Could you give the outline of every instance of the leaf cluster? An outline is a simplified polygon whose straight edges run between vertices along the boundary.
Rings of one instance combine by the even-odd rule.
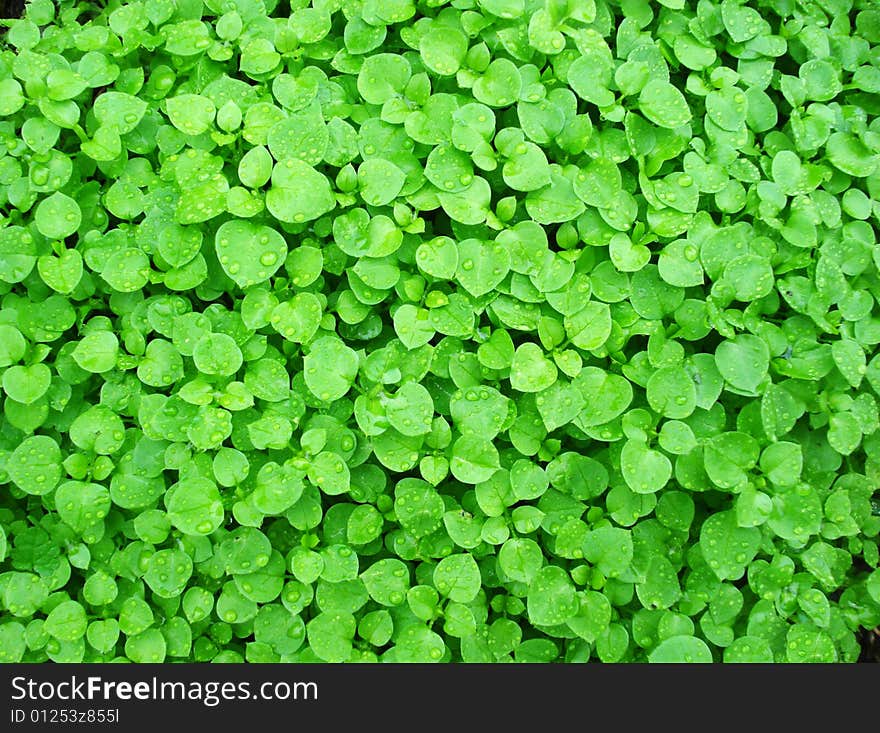
[[[872,0],[114,0],[100,4],[33,0],[0,43],[0,661],[435,662],[854,662],[859,630],[880,625],[880,415],[880,255],[880,10]]]

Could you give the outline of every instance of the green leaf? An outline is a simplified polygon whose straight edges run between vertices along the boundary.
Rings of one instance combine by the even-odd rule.
[[[402,93],[411,76],[411,68],[409,63],[404,57],[389,53],[380,53],[367,57],[360,70],[357,77],[357,90],[367,103],[381,105],[398,94]]]
[[[499,568],[507,578],[513,581],[527,584],[531,583],[544,564],[544,559],[539,545],[531,539],[525,538],[514,538],[506,541],[499,550],[497,558]]]
[[[313,395],[323,401],[336,401],[348,392],[358,372],[359,361],[356,352],[337,339],[330,337],[322,337],[313,342],[309,353],[304,359],[304,371],[306,384]]]
[[[362,199],[368,204],[374,206],[383,206],[392,202],[398,195],[402,189],[406,180],[406,174],[390,161],[380,158],[370,158],[362,163],[358,169],[358,180]]]
[[[19,365],[12,366],[4,371],[2,379],[3,390],[9,398],[19,403],[26,405],[34,403],[46,394],[50,387],[52,375],[49,367],[42,363],[29,366]]]
[[[737,580],[742,577],[747,566],[757,554],[761,536],[760,531],[754,527],[738,527],[736,512],[724,511],[712,515],[703,523],[700,534],[700,546],[703,556],[713,573],[721,580]]]
[[[650,121],[663,128],[675,129],[687,124],[691,120],[692,115],[684,95],[673,85],[665,81],[654,79],[645,84],[639,95],[639,109]]]
[[[458,262],[454,278],[474,297],[479,297],[490,292],[505,278],[509,271],[509,258],[507,250],[497,242],[487,242],[470,238],[458,243]]]
[[[655,493],[663,488],[668,482],[672,474],[672,466],[668,458],[658,451],[648,448],[645,444],[635,440],[628,440],[624,446],[621,455],[621,471],[626,482],[632,491],[642,494]]]
[[[266,206],[270,214],[280,221],[288,223],[300,223],[316,219],[332,210],[337,205],[328,179],[309,165],[300,160],[289,158],[280,161],[274,166],[271,178],[271,186],[266,195]]]
[[[193,571],[193,564],[191,558],[179,549],[167,549],[158,551],[150,557],[144,579],[152,591],[161,597],[172,598],[180,596],[191,576]]]
[[[729,385],[748,394],[754,394],[757,389],[767,375],[769,363],[769,350],[765,342],[758,337],[747,334],[743,334],[732,339],[721,342],[715,352],[715,363],[722,376]]]
[[[14,484],[27,494],[42,495],[48,494],[56,487],[62,476],[62,454],[58,444],[53,438],[43,435],[26,437],[15,449],[9,457],[6,470]]]
[[[352,614],[335,612],[322,612],[310,620],[306,625],[308,641],[313,652],[321,660],[325,662],[343,662],[348,660],[352,652],[352,640],[355,634],[357,623]]]
[[[577,615],[580,605],[574,587],[568,574],[560,567],[548,564],[536,573],[528,586],[527,607],[528,617],[531,622],[539,626],[553,626],[565,623]]]
[[[429,312],[410,304],[404,304],[395,311],[393,318],[394,329],[401,342],[409,349],[416,349],[428,343],[435,336],[435,330],[431,324]]]
[[[401,561],[395,558],[389,558],[376,561],[359,575],[364,583],[371,598],[382,605],[392,607],[404,603],[410,580],[407,566]]]
[[[82,638],[85,634],[87,629],[87,617],[85,609],[77,601],[67,600],[60,603],[53,608],[46,618],[44,626],[44,631],[59,641],[64,642],[72,642]]]
[[[296,294],[291,298],[278,304],[272,311],[270,318],[271,326],[286,339],[295,343],[306,343],[312,340],[321,322],[322,310],[321,303],[313,293],[305,292]]]
[[[464,33],[454,28],[438,28],[430,30],[421,37],[419,45],[420,54],[425,65],[429,70],[441,76],[450,76],[455,74],[461,67],[468,49],[468,40]]]
[[[210,333],[205,335],[196,343],[193,353],[193,362],[202,373],[209,375],[218,375],[227,376],[235,374],[241,367],[243,362],[243,356],[239,347],[231,336],[223,333]]]
[[[510,370],[510,380],[512,388],[520,392],[540,392],[547,388],[555,382],[558,372],[557,368],[553,362],[546,358],[543,351],[537,344],[525,343],[515,350]]]
[[[632,386],[628,380],[619,375],[607,372],[600,368],[591,366],[583,369],[573,383],[578,387],[584,397],[585,407],[578,416],[576,422],[582,429],[607,423],[623,413],[633,400]]]
[[[850,175],[861,178],[869,177],[877,168],[879,158],[877,154],[871,151],[861,140],[850,134],[843,132],[834,132],[827,139],[825,150],[829,161],[839,170]]]
[[[47,255],[41,256],[37,261],[37,266],[41,279],[50,287],[57,292],[63,294],[70,294],[80,282],[84,271],[82,255],[76,250],[64,250],[58,257]]]
[[[671,637],[663,641],[649,653],[648,660],[652,663],[709,663],[713,661],[711,650],[704,641],[696,637],[680,635]]]
[[[766,640],[757,636],[743,636],[734,640],[729,646],[724,649],[723,658],[724,663],[771,663],[775,661],[772,649]]]
[[[328,495],[338,495],[348,492],[350,485],[350,473],[348,467],[341,457],[329,451],[322,451],[311,460],[309,467],[308,474],[310,481],[320,488],[322,492]]]
[[[489,480],[500,467],[498,451],[493,443],[478,436],[462,436],[455,441],[452,446],[450,462],[450,469],[454,477],[463,483],[476,484]]]
[[[407,435],[422,435],[430,432],[434,413],[434,405],[430,392],[424,387],[417,383],[406,383],[398,391],[393,398],[389,400],[386,406],[386,415],[391,425],[401,433]]]
[[[666,417],[674,419],[683,419],[692,414],[696,406],[696,390],[694,382],[682,367],[674,366],[660,368],[652,374],[647,385],[647,399],[653,410]]]
[[[22,281],[29,275],[37,261],[37,253],[33,235],[22,227],[10,226],[0,230],[0,253],[2,257],[0,261],[0,280],[7,283],[16,283]]]
[[[513,104],[519,96],[522,83],[517,67],[509,60],[501,58],[493,60],[482,74],[475,82],[473,86],[474,97],[480,102],[490,107],[503,107]]]
[[[453,554],[442,559],[434,569],[433,576],[434,586],[442,596],[459,603],[468,603],[475,599],[481,587],[481,578],[479,568],[471,554]]]
[[[399,484],[395,496],[394,507],[402,526],[410,533],[417,537],[424,537],[438,529],[442,522],[443,508],[442,501],[433,488],[424,482],[413,479],[405,486]]]
[[[145,101],[127,93],[115,91],[105,91],[96,98],[93,109],[96,119],[106,129],[121,135],[133,131],[146,113],[149,105]]]
[[[34,217],[37,229],[42,235],[50,239],[63,239],[76,232],[82,221],[82,212],[76,201],[63,193],[56,192],[41,201],[35,211]]]
[[[56,508],[61,519],[78,533],[84,534],[95,525],[100,523],[110,510],[111,504],[109,490],[99,484],[74,481],[66,481],[56,488],[55,495]]]
[[[609,306],[603,302],[589,301],[574,314],[565,316],[565,326],[566,332],[572,343],[582,349],[593,350],[600,348],[606,341],[612,332],[612,321]]]
[[[166,111],[171,122],[177,129],[188,135],[199,135],[209,130],[213,124],[216,112],[214,104],[211,99],[197,94],[182,94],[165,100]]]
[[[284,262],[288,249],[284,238],[275,230],[267,226],[257,225],[246,221],[234,220],[226,222],[219,227],[215,236],[215,246],[218,259],[224,271],[239,287],[244,288],[266,281],[275,274]]]
[[[185,534],[198,536],[210,534],[222,524],[224,517],[224,510],[219,491],[213,482],[204,478],[192,478],[183,480],[171,486],[163,499],[170,519],[175,527]]]
[[[107,372],[116,366],[118,351],[118,338],[110,331],[97,331],[88,334],[78,343],[72,353],[73,357],[79,366],[87,372],[98,373]]]

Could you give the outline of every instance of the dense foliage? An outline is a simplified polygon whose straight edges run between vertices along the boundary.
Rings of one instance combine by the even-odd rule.
[[[880,6],[868,0],[109,0],[105,3],[36,0],[4,32],[0,54],[0,384],[0,658],[4,661],[732,661],[855,661],[858,630],[880,624],[878,549],[880,275]]]

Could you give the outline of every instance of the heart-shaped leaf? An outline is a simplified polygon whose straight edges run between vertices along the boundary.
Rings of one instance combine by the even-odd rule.
[[[82,277],[83,269],[83,259],[79,252],[73,249],[63,250],[59,256],[43,255],[37,260],[37,267],[41,278],[46,284],[58,293],[67,294],[74,290]]]
[[[509,255],[507,249],[498,243],[469,238],[460,242],[458,250],[458,265],[455,276],[459,283],[475,298],[492,291],[505,277],[509,271]]]
[[[512,388],[521,392],[539,392],[549,387],[555,382],[558,372],[556,365],[545,356],[541,347],[536,344],[529,342],[518,347],[514,355],[510,371],[510,380]]]
[[[41,362],[30,366],[18,365],[10,367],[4,372],[2,382],[3,389],[9,398],[23,404],[31,404],[40,398],[48,391],[51,381],[51,371],[49,367]]]
[[[215,238],[215,246],[218,258],[224,271],[239,287],[244,288],[266,281],[281,267],[287,254],[287,245],[283,236],[270,227],[239,220],[234,220],[225,223],[218,228]]]

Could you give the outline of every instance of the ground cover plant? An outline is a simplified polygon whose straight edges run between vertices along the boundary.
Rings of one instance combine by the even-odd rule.
[[[859,634],[880,624],[879,361],[880,6],[868,0],[166,0],[85,2],[35,0],[3,31],[0,50],[0,657],[1,661],[435,662],[855,662]]]

